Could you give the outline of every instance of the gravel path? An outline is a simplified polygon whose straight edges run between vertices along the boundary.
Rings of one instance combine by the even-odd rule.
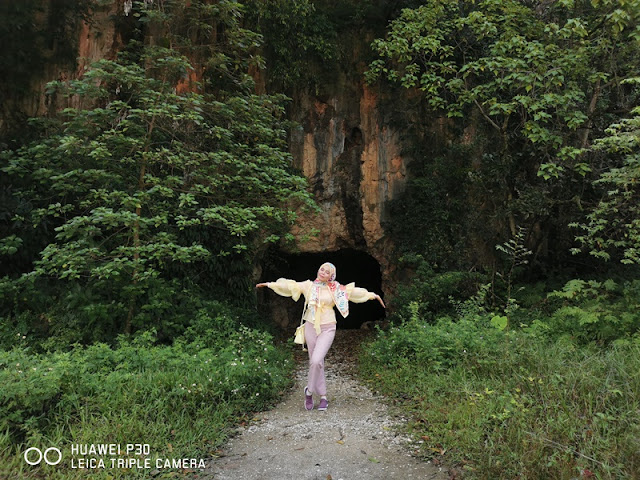
[[[354,375],[354,351],[364,334],[354,330],[338,330],[334,344],[325,361],[328,388],[329,408],[326,412],[305,410],[303,406],[303,390],[306,380],[306,353],[298,355],[298,367],[295,387],[285,400],[272,410],[258,415],[259,421],[239,429],[237,434],[223,450],[223,455],[215,460],[207,470],[208,478],[218,480],[256,480],[283,479],[310,480],[395,479],[446,480],[450,477],[444,470],[427,462],[420,461],[409,454],[408,438],[399,433],[398,426],[402,420],[391,416],[383,400],[357,381]]]

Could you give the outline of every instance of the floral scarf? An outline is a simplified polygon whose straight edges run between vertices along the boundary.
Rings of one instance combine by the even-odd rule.
[[[328,266],[332,272],[329,282],[323,282],[317,279],[312,283],[309,299],[309,305],[312,306],[311,315],[311,320],[314,325],[317,334],[320,334],[319,317],[316,323],[316,309],[319,304],[319,295],[320,287],[325,286],[329,288],[335,304],[343,317],[346,318],[349,313],[348,296],[346,291],[346,287],[335,281],[336,275],[336,267],[332,264],[328,262],[321,266]]]

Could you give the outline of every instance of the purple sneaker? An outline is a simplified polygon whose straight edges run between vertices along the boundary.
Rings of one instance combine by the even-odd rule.
[[[328,407],[328,400],[324,398],[323,397],[320,401],[318,408],[319,411],[326,411]]]
[[[312,395],[308,393],[308,389],[305,385],[304,391],[305,399],[305,409],[308,410],[312,410],[314,405],[313,401],[313,397]]]

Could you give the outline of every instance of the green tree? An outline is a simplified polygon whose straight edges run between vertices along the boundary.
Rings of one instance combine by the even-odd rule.
[[[335,18],[331,17],[326,9],[316,7],[317,2],[306,0],[245,0],[247,7],[247,18],[265,38],[264,48],[265,56],[270,59],[267,71],[269,82],[282,88],[289,89],[295,86],[311,84],[317,88],[321,82],[318,69],[313,67],[316,63],[325,64],[325,68],[335,67],[338,50],[336,38]]]
[[[463,117],[472,105],[501,139],[500,147],[504,152],[513,144],[512,135],[517,134],[538,147],[544,161],[568,160],[575,156],[573,133],[586,124],[595,107],[586,101],[589,89],[601,95],[603,79],[616,75],[624,77],[638,68],[637,60],[629,64],[640,40],[639,19],[640,3],[624,1],[593,2],[596,7],[591,8],[569,1],[534,9],[521,2],[489,0],[463,3],[451,1],[434,0],[416,9],[405,9],[400,17],[391,24],[387,38],[377,40],[372,44],[380,58],[372,63],[368,75],[371,81],[383,75],[407,88],[420,88],[431,108],[450,117]],[[616,5],[620,7],[607,15]],[[607,52],[606,65],[602,60]]]
[[[168,277],[176,266],[204,262],[242,252],[253,252],[264,242],[278,241],[295,217],[295,207],[312,204],[303,178],[292,173],[286,142],[283,97],[226,93],[223,99],[196,92],[177,94],[175,88],[177,80],[186,76],[192,67],[186,58],[169,49],[153,48],[143,55],[141,64],[103,60],[95,64],[77,81],[50,84],[51,94],[65,93],[78,107],[65,108],[58,117],[46,120],[42,138],[17,150],[3,152],[3,171],[16,179],[21,176],[23,187],[15,194],[36,208],[17,220],[37,226],[47,221],[55,225],[55,237],[42,251],[33,271],[27,275],[67,280],[90,289],[108,288],[115,296],[125,333],[132,331],[134,316],[154,282]],[[4,240],[5,253],[12,253],[20,245],[10,238]]]
[[[640,264],[640,107],[634,107],[631,116],[611,125],[606,131],[607,135],[595,141],[591,151],[598,153],[603,153],[618,160],[618,165],[602,173],[595,184],[605,190],[602,198],[588,216],[586,222],[577,222],[571,225],[578,228],[584,232],[576,238],[582,246],[589,249],[591,255],[608,260],[611,256],[620,257],[620,261],[625,264]],[[640,77],[626,82],[636,85],[640,84]]]
[[[458,2],[450,0],[431,0],[416,8],[403,10],[400,16],[390,24],[386,37],[374,41],[372,46],[378,57],[370,66],[367,77],[370,82],[384,78],[402,87],[421,91],[432,115],[457,119],[459,125],[479,127],[475,137],[481,151],[471,178],[472,195],[485,213],[478,226],[497,223],[488,237],[509,229],[514,236],[518,223],[533,232],[566,229],[567,223],[579,213],[575,199],[591,193],[590,183],[600,166],[594,159],[579,155],[621,109],[628,110],[628,100],[619,80],[638,74],[640,67],[637,52],[640,37],[638,0],[567,1],[539,4],[509,0],[486,0],[474,2]]]

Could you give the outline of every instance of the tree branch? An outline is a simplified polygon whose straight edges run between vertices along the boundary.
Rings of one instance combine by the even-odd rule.
[[[477,100],[477,99],[474,98],[474,102],[480,111],[482,115],[494,128],[500,132],[502,132],[502,131],[501,127],[494,122],[484,111],[482,107]]]

